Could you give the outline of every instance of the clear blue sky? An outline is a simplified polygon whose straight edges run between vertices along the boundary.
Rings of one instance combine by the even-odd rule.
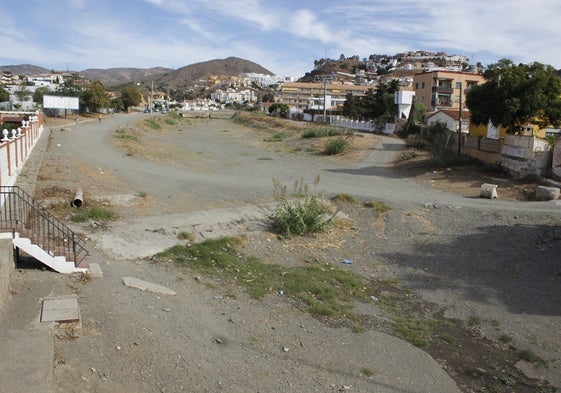
[[[0,65],[31,64],[51,69],[79,71],[89,68],[133,67],[142,68],[161,66],[175,69],[198,62],[235,56],[258,63],[277,75],[299,77],[313,68],[314,60],[326,57],[337,59],[340,55],[366,57],[372,54],[393,54],[407,50],[432,50],[467,56],[471,62],[492,63],[503,57],[525,63],[536,61],[561,68],[561,0],[551,0],[273,0],[20,0],[0,7]]]

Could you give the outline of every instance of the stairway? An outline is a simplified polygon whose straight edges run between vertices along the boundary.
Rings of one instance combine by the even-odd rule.
[[[64,273],[87,272],[89,267],[87,261],[88,252],[85,248],[85,240],[81,238],[27,193],[17,186],[1,186],[0,191],[0,232],[11,236],[14,247],[23,251],[57,272]]]

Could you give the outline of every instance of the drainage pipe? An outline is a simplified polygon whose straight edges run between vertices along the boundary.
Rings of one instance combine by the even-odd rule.
[[[82,189],[77,189],[77,190],[71,204],[72,207],[81,207],[83,204],[83,194]]]

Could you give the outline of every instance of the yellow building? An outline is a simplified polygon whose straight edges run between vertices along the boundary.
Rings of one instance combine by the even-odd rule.
[[[469,131],[469,135],[471,136],[489,138],[495,139],[504,138],[507,133],[507,128],[501,125],[497,128],[490,123],[488,125],[484,124],[478,125],[470,124]],[[528,123],[522,127],[522,131],[518,134],[526,136],[535,136],[541,138],[545,138],[547,129],[545,128],[540,128],[539,126]]]
[[[466,93],[471,86],[484,82],[484,76],[477,74],[464,72],[444,71],[439,70],[415,74],[413,80],[416,102],[421,102],[426,107],[428,112],[444,109],[459,109],[461,100],[465,108]]]

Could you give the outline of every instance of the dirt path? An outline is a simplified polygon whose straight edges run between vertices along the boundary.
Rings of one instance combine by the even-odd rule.
[[[557,327],[561,325],[560,204],[486,200],[427,187],[425,181],[405,177],[387,166],[403,146],[397,139],[367,135],[359,142],[368,152],[360,160],[330,159],[264,142],[264,135],[226,120],[191,120],[150,132],[136,130],[133,122],[146,115],[124,115],[53,131],[37,184],[37,192],[50,207],[63,203],[76,188],[83,188],[85,197],[104,201],[118,211],[120,219],[106,227],[77,227],[91,239],[93,260],[101,265],[105,277],[85,283],[69,278],[46,290],[61,294],[72,292],[79,294],[84,327],[76,339],[57,339],[55,369],[57,391],[104,392],[153,391],[303,392],[318,391],[443,392],[470,391],[483,388],[509,392],[513,383],[519,391],[533,391],[532,384],[518,369],[561,387],[561,333]],[[353,333],[350,328],[322,323],[291,307],[281,296],[270,296],[262,302],[254,302],[236,288],[234,299],[225,295],[225,284],[167,265],[155,265],[143,258],[176,243],[179,231],[188,231],[200,239],[247,232],[251,235],[245,251],[283,265],[297,265],[316,258],[375,279],[414,289],[423,308],[471,323],[465,331],[454,331],[457,340],[446,345],[431,345],[425,352],[388,334],[385,312],[374,303],[360,308],[372,325],[363,333]],[[351,223],[317,238],[280,241],[266,230],[266,218],[272,199],[272,178],[290,186],[300,177],[310,184],[319,173],[321,180],[318,187],[325,195],[349,194],[360,200],[384,200],[393,210],[379,219],[359,203],[339,205]],[[172,297],[134,290],[121,284],[124,276],[133,276],[173,288],[178,294]],[[117,150],[113,133],[119,127],[136,136],[150,149]],[[514,369],[511,346],[530,350],[548,362],[548,368],[538,368],[523,360]],[[490,348],[511,360],[492,358],[484,352]],[[26,277],[52,273],[27,271]],[[435,331],[432,343],[444,343]],[[488,337],[492,342],[476,342],[478,337]],[[354,260],[352,265],[342,266],[343,259]],[[500,337],[510,337],[509,344],[501,344]]]

